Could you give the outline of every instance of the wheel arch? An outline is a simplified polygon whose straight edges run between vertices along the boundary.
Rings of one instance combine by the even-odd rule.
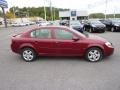
[[[22,47],[21,45],[19,49],[20,51],[26,48],[29,48],[35,51],[36,55],[37,54],[37,50],[36,49],[33,45],[29,44],[23,44]]]
[[[104,47],[103,47],[99,45],[91,45],[93,46],[89,46],[85,51],[84,56],[88,50],[92,48],[97,48],[101,50],[104,56],[105,51],[104,53]]]

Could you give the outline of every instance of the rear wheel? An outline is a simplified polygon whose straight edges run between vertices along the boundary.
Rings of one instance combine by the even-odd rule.
[[[96,62],[102,60],[103,56],[103,53],[101,49],[94,47],[89,49],[88,49],[85,56],[86,59],[91,62]]]
[[[86,31],[86,29],[87,28],[83,27],[83,30]]]
[[[30,48],[25,48],[21,50],[21,57],[22,57],[24,61],[29,62],[34,61],[36,57],[36,54],[34,50]]]
[[[114,27],[112,27],[111,30],[113,33],[115,31]]]

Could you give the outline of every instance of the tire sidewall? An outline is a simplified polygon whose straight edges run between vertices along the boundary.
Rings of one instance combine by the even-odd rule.
[[[36,58],[36,54],[34,50],[30,48],[23,48],[21,51],[21,56],[23,60],[27,62],[31,62],[35,60]],[[23,56],[23,52],[26,50],[28,50],[32,52],[33,54],[33,59],[31,60],[26,60]]]
[[[111,30],[111,32],[114,32],[114,27],[112,27]]]
[[[91,62],[97,62],[102,60],[103,58],[103,53],[101,49],[95,47],[91,47],[93,48],[88,49],[85,55],[85,59]],[[96,61],[91,61],[88,57],[88,53],[93,50],[95,50],[99,51],[100,55],[100,58]]]

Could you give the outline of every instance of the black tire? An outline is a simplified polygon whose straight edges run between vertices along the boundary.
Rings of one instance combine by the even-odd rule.
[[[87,28],[83,27],[83,30],[86,31],[86,29]]]
[[[27,62],[31,62],[35,60],[36,59],[36,55],[35,51],[31,48],[23,48],[21,51],[21,56],[23,60]],[[26,57],[25,55],[26,52]],[[27,53],[28,51],[28,55]],[[31,56],[30,57],[30,55],[31,55]]]
[[[111,32],[114,32],[115,30],[115,28],[113,26],[111,29]]]
[[[90,34],[91,33],[93,32],[93,28],[91,27],[89,30]]]
[[[90,61],[90,62],[96,62],[102,60],[103,57],[103,53],[102,50],[96,47],[93,47],[87,50],[86,54],[85,55],[86,60]],[[96,52],[96,54],[95,53]],[[93,52],[94,52],[94,53]],[[92,55],[91,54],[92,54]],[[97,54],[98,54],[98,55]],[[90,55],[91,55],[91,56]],[[96,59],[95,59],[96,58]]]
[[[105,30],[104,30],[102,31],[101,32],[101,33],[105,33]]]

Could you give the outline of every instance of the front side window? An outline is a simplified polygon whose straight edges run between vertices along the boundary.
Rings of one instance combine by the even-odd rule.
[[[70,40],[72,40],[73,36],[73,34],[72,33],[65,30],[55,30],[56,38],[57,39]]]
[[[47,39],[51,38],[51,35],[50,30],[44,29],[39,29],[41,30],[36,30],[31,32],[31,37],[38,38]]]

